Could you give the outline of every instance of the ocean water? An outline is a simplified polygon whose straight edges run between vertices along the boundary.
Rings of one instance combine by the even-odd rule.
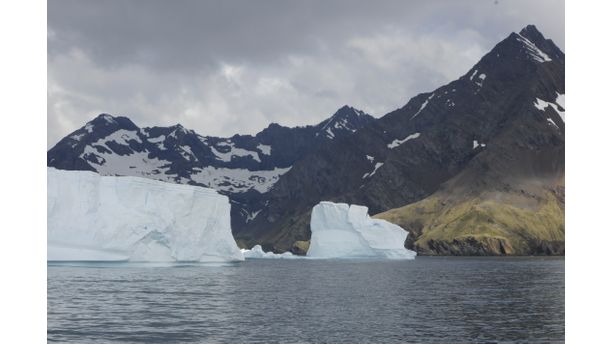
[[[205,265],[182,264],[176,265],[78,263],[48,264],[48,341],[66,343],[388,343],[539,342],[564,342],[564,259],[539,257],[527,258],[494,257],[490,258],[418,257],[413,261],[277,260],[250,260],[240,263]]]

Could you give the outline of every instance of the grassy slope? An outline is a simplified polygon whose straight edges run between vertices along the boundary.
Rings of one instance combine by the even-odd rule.
[[[530,188],[531,192],[517,191],[500,191],[486,192],[458,199],[442,192],[434,194],[418,202],[384,212],[375,216],[399,225],[409,231],[414,242],[407,242],[407,246],[412,246],[422,254],[514,254],[518,255],[533,254],[564,254],[564,197],[563,176],[551,187]]]

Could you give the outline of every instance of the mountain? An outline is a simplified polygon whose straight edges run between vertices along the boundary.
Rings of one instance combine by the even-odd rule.
[[[228,138],[201,136],[180,126],[139,128],[127,118],[101,115],[66,137],[48,152],[47,165],[61,169],[93,170],[102,174],[135,175],[173,182],[209,186],[229,196],[232,202],[232,225],[235,237],[241,248],[261,244],[265,251],[305,253],[310,237],[309,221],[312,207],[322,201],[342,202],[367,206],[372,214],[400,225],[411,234],[404,245],[423,254],[441,255],[508,254],[564,254],[565,94],[564,52],[531,25],[503,39],[463,76],[432,91],[416,95],[403,106],[377,119],[345,105],[328,119],[316,125],[292,128],[272,124],[255,136],[238,135]]]
[[[322,144],[342,138],[353,133],[374,120],[370,115],[348,106],[343,106],[329,118],[316,125],[290,128],[273,123],[255,135],[235,135],[229,138],[202,136],[178,124],[170,127],[152,127],[140,128],[128,118],[101,114],[64,138],[47,152],[47,166],[67,170],[89,170],[105,175],[118,175],[139,176],[169,182],[210,187],[230,197],[232,201],[232,227],[239,231],[256,216],[265,203],[267,193],[284,173],[288,172],[296,161]]]
[[[411,232],[412,241],[405,243],[423,254],[473,254],[474,248],[452,250],[454,234],[446,232],[457,219],[453,214],[475,219],[461,223],[460,241],[465,239],[484,254],[500,253],[481,243],[512,227],[507,236],[522,236],[507,253],[523,254],[544,253],[560,253],[564,235],[564,191],[563,187],[564,165],[564,53],[533,26],[528,26],[518,33],[513,33],[499,43],[463,76],[435,90],[415,96],[404,106],[369,124],[354,134],[320,147],[295,163],[270,192],[268,204],[241,239],[248,243],[259,242],[266,249],[299,251],[297,244],[304,246],[310,235],[308,224],[311,208],[321,200],[366,205],[374,214],[418,202],[438,201],[437,207],[414,204],[402,217],[387,213],[379,216],[398,223]],[[495,199],[501,213],[519,218],[511,226],[499,224],[499,216],[482,215],[481,209],[489,199]],[[547,220],[542,220],[540,212],[548,205]],[[417,213],[430,211],[426,219],[418,220]]]

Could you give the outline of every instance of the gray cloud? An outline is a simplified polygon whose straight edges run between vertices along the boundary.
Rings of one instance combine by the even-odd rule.
[[[101,112],[129,116],[140,126],[182,124],[203,134],[229,136],[235,133],[255,133],[272,122],[288,125],[303,125],[320,121],[344,104],[350,104],[379,117],[402,105],[419,92],[428,91],[465,73],[482,55],[510,33],[532,23],[564,49],[564,0],[532,1],[360,1],[356,0],[310,1],[260,0],[256,1],[70,0],[48,0],[48,147]]]

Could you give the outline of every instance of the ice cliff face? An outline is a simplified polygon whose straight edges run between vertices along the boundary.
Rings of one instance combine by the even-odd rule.
[[[48,260],[90,260],[171,261],[223,261],[244,259],[232,236],[230,224],[230,204],[228,198],[210,189],[192,186],[173,184],[136,177],[101,176],[93,172],[75,171],[64,171],[48,168],[47,173]]]
[[[408,233],[398,226],[383,220],[373,219],[368,216],[368,208],[364,206],[327,202],[321,202],[312,209],[310,226],[312,231],[311,242],[306,256],[318,258],[351,258],[368,257],[398,259],[415,259],[416,252],[404,248],[404,243]]]

